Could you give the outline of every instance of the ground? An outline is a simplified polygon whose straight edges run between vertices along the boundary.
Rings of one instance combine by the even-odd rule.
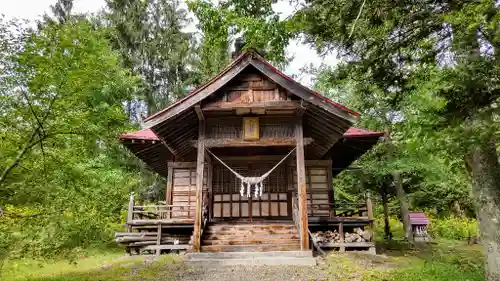
[[[267,266],[253,267],[249,266],[206,268],[186,267],[182,262],[182,256],[174,255],[165,255],[157,259],[153,257],[127,257],[121,252],[103,252],[80,256],[73,264],[66,261],[46,262],[38,262],[27,260],[8,261],[4,266],[1,280],[18,281],[54,281],[141,280],[149,281],[158,280],[166,281],[171,280],[181,280],[185,281],[198,280],[218,281],[241,280],[299,281],[320,280],[363,280],[370,281],[397,280],[414,281],[418,280],[435,281],[442,280],[467,281],[475,281],[484,280],[482,264],[482,254],[480,246],[456,241],[442,241],[438,243],[412,249],[404,249],[399,245],[386,245],[383,249],[379,249],[380,254],[375,256],[364,254],[349,253],[345,254],[331,253],[325,257],[317,257],[318,266],[314,267],[279,266]]]

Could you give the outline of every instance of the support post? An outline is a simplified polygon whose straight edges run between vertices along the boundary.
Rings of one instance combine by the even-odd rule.
[[[160,256],[161,254],[161,250],[159,246],[161,245],[162,230],[162,226],[160,223],[157,228],[157,239],[156,244],[158,247],[156,250],[156,256]]]
[[[367,211],[367,215],[370,220],[373,220],[374,216],[373,215],[373,207],[370,193],[368,192],[367,191],[366,198],[366,203]]]
[[[199,252],[201,248],[200,242],[201,238],[201,228],[202,202],[203,180],[204,169],[205,155],[205,124],[204,119],[199,119],[199,129],[197,151],[197,159],[196,182],[196,210],[194,223],[193,238],[193,249],[195,252]]]
[[[345,240],[344,233],[343,224],[341,221],[339,224],[339,229],[340,243],[339,252],[345,252]]]
[[[370,192],[367,192],[366,197],[367,215],[370,221],[369,224],[371,237],[372,241],[375,241],[375,236],[374,238],[375,233],[374,226],[373,204],[372,203],[371,196]]]
[[[172,205],[172,201],[173,173],[174,168],[169,166],[168,168],[167,177],[167,183],[165,193],[165,200],[167,205]],[[169,219],[171,218],[172,212],[172,208],[167,207],[166,212],[166,218]]]
[[[302,114],[298,118],[295,129],[296,145],[297,178],[298,190],[298,202],[300,223],[300,227],[299,231],[300,235],[300,242],[301,250],[309,250],[308,220],[307,201],[306,186],[305,163],[302,120]]]
[[[133,220],[133,213],[135,201],[134,196],[134,192],[131,192],[129,201],[127,217],[127,232],[131,232],[132,231],[132,227],[131,224]]]

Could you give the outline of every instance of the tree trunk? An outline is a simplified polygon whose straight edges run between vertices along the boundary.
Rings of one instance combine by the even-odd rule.
[[[405,191],[404,191],[400,174],[397,170],[392,172],[397,197],[400,204],[400,209],[403,225],[405,238],[409,243],[413,244],[414,243],[412,229],[410,222],[409,213],[409,205],[407,197]]]
[[[385,238],[389,243],[392,239],[392,234],[390,229],[389,218],[389,211],[387,194],[384,187],[383,189],[382,187],[381,194],[383,204],[384,214],[384,228]]]
[[[486,281],[500,280],[500,183],[500,166],[495,143],[491,141],[482,145],[470,147],[468,153],[468,164],[471,169],[473,182],[472,189],[481,236],[481,242],[485,249],[485,261]]]
[[[465,217],[464,211],[463,210],[459,202],[460,201],[454,200],[456,201],[453,201],[452,209],[453,213],[456,217],[461,218]]]
[[[409,213],[409,205],[407,197],[402,185],[401,175],[399,171],[395,170],[391,172],[393,179],[395,187],[396,192],[396,196],[400,204],[400,211],[402,219],[405,237],[406,241],[412,244],[414,243],[412,229],[410,222]],[[389,159],[393,160],[394,158],[395,146],[391,138],[392,128],[387,126],[386,131],[386,136],[385,141],[388,147],[388,153]]]

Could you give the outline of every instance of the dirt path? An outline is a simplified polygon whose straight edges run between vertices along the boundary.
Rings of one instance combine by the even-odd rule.
[[[229,266],[225,267],[208,268],[204,267],[190,268],[178,272],[175,280],[192,281],[196,280],[217,281],[234,281],[238,280],[245,281],[308,281],[313,280],[317,281],[328,280],[327,276],[323,270],[316,266],[315,267],[307,266]]]

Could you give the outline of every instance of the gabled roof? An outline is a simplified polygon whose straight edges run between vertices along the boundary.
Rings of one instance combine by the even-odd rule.
[[[252,66],[258,70],[274,82],[290,92],[298,96],[304,100],[323,109],[324,110],[345,120],[352,123],[360,114],[340,104],[335,102],[316,92],[302,85],[283,73],[263,59],[259,54],[250,51],[242,54],[237,58],[225,69],[219,74],[208,82],[199,87],[183,98],[164,109],[146,118],[145,128],[150,128],[163,122],[187,110],[212,94],[218,90],[244,70],[247,66]]]

